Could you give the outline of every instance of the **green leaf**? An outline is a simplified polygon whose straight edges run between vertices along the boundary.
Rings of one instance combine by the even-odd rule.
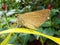
[[[60,24],[60,17],[54,17],[52,20],[53,24],[56,25]],[[59,16],[60,16],[60,15],[59,14]]]
[[[37,30],[37,31],[47,35],[51,35],[51,36],[55,34],[55,30],[52,28],[46,28],[45,31],[42,27]],[[46,39],[47,38],[45,38],[41,36],[40,36],[45,43]]]
[[[28,40],[30,39],[30,35],[28,34],[20,34],[20,36],[19,36],[22,42],[22,45],[26,45]]]
[[[51,17],[55,16],[56,12],[58,12],[60,11],[56,9],[52,9],[50,13],[50,17]]]
[[[59,35],[60,37],[60,29],[58,32],[57,30],[55,34]]]
[[[44,28],[40,28],[39,27],[38,32],[40,32],[44,34],[50,35],[54,35],[55,34],[55,30],[53,28],[49,28],[43,29]]]
[[[48,28],[44,30],[43,33],[49,35],[54,35],[55,34],[55,30],[52,28]]]
[[[15,33],[13,36],[12,35],[8,42],[10,44],[14,42],[16,40],[17,36]]]
[[[48,20],[48,22],[44,22],[41,26],[42,27],[47,27],[51,26],[51,24]]]

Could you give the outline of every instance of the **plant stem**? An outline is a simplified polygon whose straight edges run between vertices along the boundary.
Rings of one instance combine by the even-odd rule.
[[[0,22],[0,28],[2,28],[1,23],[1,19]]]
[[[6,14],[4,11],[4,17],[5,17],[8,28],[10,27],[8,23],[10,22],[8,20]]]
[[[42,37],[40,35],[40,40],[42,44],[43,45],[44,45],[44,43]]]

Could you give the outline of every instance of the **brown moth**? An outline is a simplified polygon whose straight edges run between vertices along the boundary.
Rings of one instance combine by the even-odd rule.
[[[42,23],[46,20],[49,15],[50,10],[48,9],[42,9],[44,10],[33,11],[35,12],[30,12],[22,14],[16,14],[17,16],[17,24],[23,26],[24,26],[31,29],[35,29],[35,30],[40,26],[41,26]]]

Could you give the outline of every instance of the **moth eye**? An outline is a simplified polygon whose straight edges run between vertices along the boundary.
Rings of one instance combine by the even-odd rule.
[[[18,16],[19,15],[15,15],[16,19]]]
[[[15,14],[16,19],[20,14]]]

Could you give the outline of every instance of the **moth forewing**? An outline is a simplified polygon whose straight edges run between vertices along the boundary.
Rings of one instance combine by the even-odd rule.
[[[49,15],[50,10],[46,9],[44,9],[42,10],[37,11],[26,13],[22,14],[18,14],[17,18],[18,22],[18,24],[20,24],[28,28],[32,29],[36,29],[40,26],[41,26],[42,23],[46,20]]]

